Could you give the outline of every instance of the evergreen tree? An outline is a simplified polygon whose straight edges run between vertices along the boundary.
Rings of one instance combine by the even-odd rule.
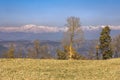
[[[111,31],[109,27],[110,26],[106,26],[106,27],[102,29],[101,35],[99,39],[100,43],[99,48],[102,55],[103,59],[107,59],[112,58],[112,54],[113,54],[111,46],[111,40],[110,31]]]

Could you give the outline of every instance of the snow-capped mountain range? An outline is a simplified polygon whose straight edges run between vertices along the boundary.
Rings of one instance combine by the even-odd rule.
[[[44,40],[61,40],[63,37],[65,30],[66,32],[68,28],[66,27],[54,27],[44,26],[40,26],[29,24],[31,25],[26,25],[19,27],[0,27],[0,40],[4,40],[2,41],[7,40],[33,40],[37,39]],[[84,32],[85,39],[98,39],[100,35],[101,29],[105,27],[106,26],[81,26]],[[119,34],[120,34],[120,26],[109,26],[111,29],[111,36],[115,36]]]
[[[66,27],[55,27],[43,26],[39,26],[31,24],[30,25],[26,25],[19,27],[0,27],[0,32],[21,32],[30,33],[28,32],[35,33],[50,33],[63,32],[67,31],[68,28]],[[99,30],[105,27],[106,26],[82,26],[82,29],[85,31],[98,30]],[[120,30],[120,26],[111,26],[109,27],[113,30]]]
[[[0,32],[25,32],[30,33],[28,32],[39,33],[47,33],[54,32],[52,33],[57,32],[62,32],[67,30],[67,28],[65,27],[63,28],[55,27],[41,26],[34,25],[30,24],[31,25],[27,25],[19,27],[0,27]]]

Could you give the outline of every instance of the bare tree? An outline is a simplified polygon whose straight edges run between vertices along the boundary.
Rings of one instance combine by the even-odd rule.
[[[49,46],[48,45],[44,45],[40,47],[41,57],[42,58],[52,58],[52,57],[49,52]]]
[[[27,57],[32,58],[51,58],[52,57],[49,53],[49,46],[44,44],[45,45],[40,45],[40,44],[39,40],[35,40],[34,42],[34,46],[30,48],[28,48],[28,50]]]
[[[39,40],[35,40],[34,43],[34,52],[35,50],[34,54],[36,58],[39,57],[40,53],[40,44]]]
[[[99,59],[100,55],[99,54],[99,49],[98,40],[95,40],[91,41],[88,52],[88,58],[91,59]]]
[[[63,42],[63,46],[66,46],[66,44],[69,48],[69,59],[73,59],[73,58],[75,55],[75,51],[78,51],[76,49],[81,46],[81,44],[84,40],[83,31],[80,26],[80,19],[76,17],[69,17],[67,20],[67,27],[68,29],[66,33],[65,31]]]
[[[33,46],[29,47],[27,50],[27,56],[25,57],[30,58],[39,58],[40,54],[40,44],[39,40],[34,40],[33,42]]]
[[[9,48],[6,54],[5,55],[6,58],[15,58],[15,49],[14,44],[11,43]]]
[[[23,58],[23,51],[22,47],[19,47],[17,50],[17,54],[14,56],[17,58]]]
[[[120,57],[120,35],[116,36],[114,39],[113,37],[112,46],[114,53],[114,57]]]
[[[28,48],[27,50],[27,54],[26,58],[36,58],[36,56],[35,52],[33,48]]]

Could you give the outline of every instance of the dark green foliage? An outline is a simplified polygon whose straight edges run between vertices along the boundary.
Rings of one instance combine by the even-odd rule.
[[[64,46],[64,50],[57,49],[56,53],[57,51],[57,55],[58,59],[65,60],[69,59],[68,54],[69,56],[69,46]],[[73,51],[72,59],[78,60],[82,59],[80,60],[86,59],[86,58],[82,56],[78,53],[77,52],[74,48]]]
[[[113,54],[111,46],[111,42],[110,29],[107,25],[106,27],[102,29],[101,35],[99,39],[100,43],[99,48],[102,55],[103,59],[107,59],[112,58],[112,54]]]
[[[86,58],[85,57],[80,55],[79,53],[75,53],[75,56],[74,54],[73,59],[78,60],[85,60]]]
[[[56,53],[57,51],[57,55],[58,59],[64,60],[68,58],[67,57],[66,52],[63,51],[59,49],[57,49]]]

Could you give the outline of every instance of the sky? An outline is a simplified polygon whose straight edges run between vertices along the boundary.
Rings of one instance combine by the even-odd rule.
[[[42,25],[47,26],[65,26],[66,22],[66,19],[71,16],[75,16],[80,18],[81,22],[81,25],[87,26],[92,25],[120,25],[120,0],[0,0],[0,26],[20,26],[28,24]]]

